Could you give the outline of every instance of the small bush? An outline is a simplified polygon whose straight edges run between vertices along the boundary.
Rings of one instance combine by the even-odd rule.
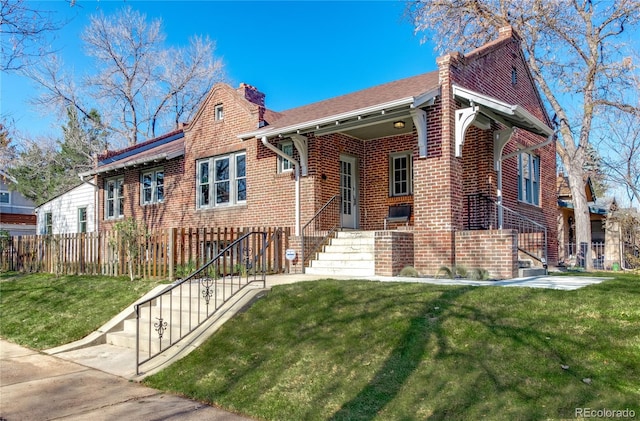
[[[473,280],[479,281],[488,280],[489,278],[489,273],[486,269],[480,268],[475,268],[470,271],[469,272],[468,277]]]
[[[419,277],[419,272],[412,266],[406,266],[400,271],[399,276],[408,277]]]
[[[466,278],[468,273],[467,268],[461,265],[459,266],[454,265],[450,268],[446,266],[441,266],[437,273],[436,272],[435,278],[439,278],[441,273],[445,277],[451,279],[462,278]]]

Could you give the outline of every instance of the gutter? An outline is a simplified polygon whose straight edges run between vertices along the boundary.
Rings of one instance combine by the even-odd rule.
[[[415,97],[407,97],[392,101],[342,113],[302,122],[279,128],[273,128],[267,127],[251,132],[239,134],[237,137],[244,140],[254,137],[285,135],[288,133],[295,133],[309,129],[314,132],[320,126],[328,124],[341,120],[355,118],[361,115],[379,112],[402,106],[414,105]]]
[[[272,144],[268,142],[267,136],[262,136],[261,140],[264,146],[275,153],[280,157],[289,161],[294,165],[295,187],[295,235],[300,237],[301,233],[301,221],[300,212],[301,208],[300,191],[300,163],[296,160],[279,149]]]

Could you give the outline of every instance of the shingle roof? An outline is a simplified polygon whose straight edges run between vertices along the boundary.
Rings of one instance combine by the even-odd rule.
[[[172,159],[184,155],[184,134],[182,130],[178,130],[139,145],[141,147],[133,148],[128,148],[115,155],[101,161],[96,169],[80,174],[82,176],[87,176],[136,165],[143,164],[155,161],[160,161]]]
[[[268,129],[275,129],[294,125],[323,118],[390,102],[401,98],[416,97],[424,93],[435,89],[439,86],[438,71],[434,71],[398,80],[318,102],[280,112],[273,121],[269,122]]]

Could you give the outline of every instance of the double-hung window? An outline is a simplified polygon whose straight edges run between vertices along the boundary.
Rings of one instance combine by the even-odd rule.
[[[0,204],[9,204],[10,202],[10,192],[8,191],[0,191]]]
[[[246,152],[238,152],[225,155],[203,159],[197,162],[197,208],[205,208],[241,204],[246,202]]]
[[[280,156],[278,156],[278,173],[281,173],[293,170],[293,165],[291,161]],[[285,141],[278,145],[279,149],[283,151],[287,155],[293,157],[293,141]]]
[[[390,196],[403,196],[412,194],[412,167],[411,152],[394,153],[390,155],[390,176],[389,180]]]
[[[163,169],[157,169],[142,173],[141,182],[141,204],[161,203],[164,199],[164,174]]]
[[[53,225],[52,214],[51,212],[47,212],[46,214],[45,212],[45,234],[49,235],[53,233],[52,227]]]
[[[527,153],[521,153],[518,157],[518,197],[519,201],[534,205],[539,205],[539,193],[540,177],[540,158],[534,155]]]
[[[86,233],[87,231],[87,208],[85,207],[82,207],[78,208],[78,232],[81,233]]]
[[[105,184],[105,219],[116,219],[124,216],[124,177],[108,179]]]

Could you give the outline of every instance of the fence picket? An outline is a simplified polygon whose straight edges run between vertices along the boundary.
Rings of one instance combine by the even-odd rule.
[[[133,268],[134,275],[147,278],[162,278],[185,277],[192,271],[207,263],[228,245],[251,230],[265,232],[269,238],[274,238],[266,250],[266,271],[271,272],[279,272],[286,269],[286,263],[283,264],[284,247],[287,247],[290,230],[274,227],[211,227],[197,228],[175,228],[154,230],[141,238],[139,252],[134,261]],[[43,272],[65,274],[102,274],[108,276],[118,276],[128,274],[127,254],[117,232],[109,231],[98,233],[90,233],[20,236],[10,238],[2,244],[3,248],[0,253],[0,269],[7,270],[29,272]],[[216,273],[230,273],[237,270],[237,265],[245,264],[242,247],[228,251],[227,257],[216,262]],[[248,246],[255,251],[263,247],[261,236],[254,236]]]

